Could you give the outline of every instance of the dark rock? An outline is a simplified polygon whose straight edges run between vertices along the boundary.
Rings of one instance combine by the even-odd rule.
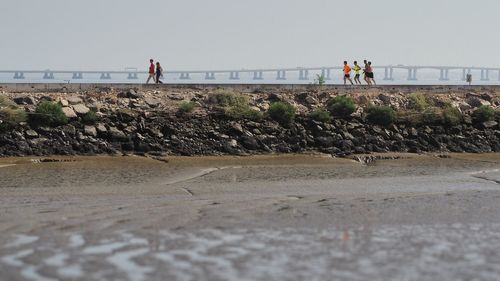
[[[29,96],[18,96],[20,97],[15,97],[13,100],[16,104],[21,105],[32,105],[36,104],[36,100],[33,97]]]

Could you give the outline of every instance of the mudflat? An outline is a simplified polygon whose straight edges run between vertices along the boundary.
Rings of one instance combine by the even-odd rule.
[[[3,280],[22,280],[302,280],[306,278],[313,280],[459,280],[494,280],[500,278],[500,270],[495,266],[500,260],[500,254],[493,250],[500,245],[500,154],[448,154],[444,155],[388,154],[372,155],[369,161],[316,154],[237,157],[170,157],[159,159],[139,157],[58,157],[0,158],[0,270]]]

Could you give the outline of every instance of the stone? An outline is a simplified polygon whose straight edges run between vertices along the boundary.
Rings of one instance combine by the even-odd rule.
[[[96,137],[97,135],[97,131],[95,127],[94,126],[90,126],[86,125],[84,127],[84,133],[89,136]]]
[[[498,125],[499,124],[495,121],[485,121],[487,122],[483,122],[482,125],[483,128],[492,128]]]
[[[120,130],[115,127],[110,127],[108,131],[109,135],[112,140],[121,141],[127,140],[128,139],[124,132]]]
[[[107,133],[107,129],[104,124],[100,123],[99,122],[96,126],[96,129],[97,133],[102,134],[103,134]]]
[[[473,107],[479,107],[483,105],[490,105],[492,104],[488,101],[482,99],[478,97],[470,97],[467,101],[468,104]]]
[[[67,118],[76,118],[77,116],[77,115],[74,110],[70,107],[63,107],[62,110]]]
[[[128,98],[139,99],[137,98],[142,98],[143,96],[143,94],[138,92],[137,91],[133,89],[129,89],[127,93]]]
[[[147,105],[151,107],[155,107],[159,106],[161,102],[157,99],[149,97],[146,97],[144,100],[144,101]]]
[[[16,97],[13,99],[16,104],[21,105],[33,105],[37,102],[36,101],[33,97],[29,96],[18,96],[20,97]]]
[[[244,131],[241,125],[241,124],[234,122],[232,123],[231,124],[231,128],[235,131],[239,133],[243,133]]]
[[[25,133],[27,138],[32,138],[30,139],[37,138],[39,136],[37,132],[33,130],[29,129],[31,130],[27,130]]]
[[[67,107],[69,106],[69,102],[68,101],[64,99],[60,99],[59,102],[63,107]]]
[[[89,112],[91,110],[88,107],[83,104],[76,104],[78,105],[73,105],[73,110],[79,115],[83,115]]]
[[[259,145],[256,139],[252,137],[248,136],[242,136],[240,139],[241,144],[246,148],[250,150],[255,150],[259,148]]]
[[[305,102],[309,104],[317,104],[318,101],[313,97],[312,96],[308,96],[305,98]]]
[[[238,146],[238,142],[236,140],[232,139],[228,141],[227,145],[234,148]]]
[[[66,100],[70,103],[68,104],[74,105],[83,103],[83,101],[80,97],[70,96],[66,98],[68,99]]]

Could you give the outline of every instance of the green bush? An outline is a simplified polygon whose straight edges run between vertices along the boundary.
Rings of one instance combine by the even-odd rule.
[[[443,110],[442,115],[443,119],[443,123],[446,125],[454,126],[459,124],[463,121],[463,116],[459,109],[450,106],[446,106]]]
[[[15,103],[6,97],[2,96],[0,96],[0,120],[2,120],[3,126],[4,127],[16,124],[23,122],[27,120],[27,115],[25,111],[17,106]]]
[[[191,101],[184,101],[180,104],[179,109],[179,111],[183,113],[189,113],[193,111],[196,106],[196,103]]]
[[[327,107],[330,112],[333,116],[348,116],[355,112],[356,110],[356,105],[354,101],[351,97],[345,96],[337,96],[337,97],[330,99],[327,103]]]
[[[426,109],[421,113],[422,117],[422,122],[429,125],[434,125],[441,124],[443,121],[444,115],[443,117],[443,112],[438,108],[434,107],[430,107]]]
[[[428,96],[421,93],[412,93],[409,97],[409,108],[412,109],[419,111],[423,111],[429,107],[434,106],[434,103],[432,99]]]
[[[288,124],[294,121],[296,110],[294,106],[288,103],[284,102],[275,102],[270,105],[270,106],[268,110],[268,114],[272,119],[277,121],[283,124]]]
[[[317,108],[319,109],[316,109],[309,114],[310,118],[311,118],[316,121],[323,122],[327,122],[331,120],[331,116],[329,112],[325,110],[321,109]]]
[[[46,101],[42,101],[37,107],[34,114],[30,116],[30,123],[35,126],[57,126],[65,124],[68,122],[68,118],[65,115],[60,104],[52,102]]]
[[[93,125],[94,124],[98,121],[99,117],[97,115],[95,111],[91,110],[82,116],[82,123],[89,125]]]
[[[314,85],[322,86],[325,85],[326,81],[325,76],[323,75],[317,74],[315,79],[314,80]]]
[[[411,124],[409,125],[415,126],[419,125],[423,123],[422,118],[422,114],[419,112],[412,110],[407,110],[405,111],[401,111],[396,113],[396,116],[397,122],[402,123]]]
[[[367,108],[367,113],[366,118],[369,122],[374,124],[386,126],[392,124],[396,119],[396,114],[394,110],[390,107],[388,106],[371,106]]]
[[[209,94],[209,100],[212,102],[216,103],[221,106],[226,107],[230,107],[234,106],[238,107],[244,105],[248,105],[248,98],[242,94],[237,92],[233,90],[225,89],[219,89]]]
[[[482,123],[482,122],[491,121],[495,119],[495,111],[491,106],[485,105],[483,105],[474,111],[472,116],[475,122]]]

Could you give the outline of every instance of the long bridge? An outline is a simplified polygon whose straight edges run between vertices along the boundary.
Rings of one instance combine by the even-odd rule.
[[[257,84],[263,80],[281,82],[288,80],[293,76],[294,80],[298,80],[307,83],[318,76],[322,76],[326,81],[331,80],[334,73],[341,73],[342,67],[314,67],[310,68],[300,67],[295,68],[253,69],[225,70],[199,70],[165,71],[164,75],[170,77],[174,80],[179,80],[187,82],[197,75],[197,82],[204,80],[207,82],[216,82],[222,80],[229,80],[238,83],[244,74],[247,80],[254,80]],[[480,75],[474,78],[475,81],[500,81],[500,68],[484,67],[440,66],[421,66],[390,65],[386,66],[373,66],[377,79],[381,78],[386,81],[394,81],[394,75],[395,71],[406,73],[406,81],[416,81],[419,79],[418,75],[422,70],[434,72],[435,81],[450,81],[450,72],[456,73],[457,77],[456,82],[465,81],[468,74],[476,73]],[[135,68],[127,68],[122,71],[113,71],[103,70],[99,71],[63,70],[0,70],[0,82],[3,76],[12,79],[21,83],[28,79],[28,74],[30,79],[42,79],[49,83],[55,79],[67,81],[69,83],[79,83],[79,80],[87,79],[92,76],[96,80],[108,81],[113,79],[134,81],[135,80],[144,78],[148,75],[146,71],[140,71]],[[342,76],[335,74],[335,78]]]

